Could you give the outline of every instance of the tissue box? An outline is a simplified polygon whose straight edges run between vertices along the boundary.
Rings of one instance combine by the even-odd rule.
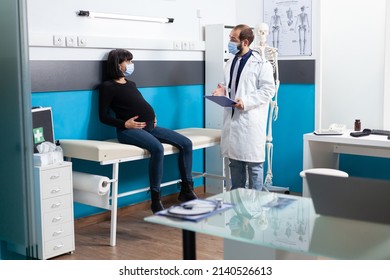
[[[62,163],[63,161],[63,153],[60,151],[52,151],[54,152],[40,153],[34,153],[34,165],[37,166],[44,166],[53,164]]]

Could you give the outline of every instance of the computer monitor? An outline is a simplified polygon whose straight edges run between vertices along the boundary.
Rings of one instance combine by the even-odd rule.
[[[52,117],[52,112],[51,107],[33,107],[32,110],[33,137],[34,153],[38,153],[37,146],[43,142],[47,141],[53,143],[54,143],[54,131]]]
[[[371,222],[390,224],[390,205],[389,201],[390,193],[390,180],[383,180],[355,177],[341,177],[310,173],[305,174],[316,213],[325,216],[329,216],[366,221]]]

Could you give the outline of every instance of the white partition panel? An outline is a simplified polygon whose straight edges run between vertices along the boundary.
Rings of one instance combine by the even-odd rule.
[[[322,92],[321,101],[321,122],[320,126],[325,127],[332,123],[341,123],[346,124],[348,128],[352,128],[355,119],[361,119],[362,128],[383,128],[383,111],[385,38],[386,0],[376,0],[368,2],[361,0],[322,0],[321,9],[322,25],[321,29],[322,51],[322,71],[321,88]]]

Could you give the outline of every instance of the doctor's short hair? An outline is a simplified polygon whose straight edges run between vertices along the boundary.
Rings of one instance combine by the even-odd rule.
[[[254,40],[254,34],[252,28],[251,29],[248,25],[242,24],[240,24],[234,27],[235,30],[240,30],[240,33],[239,37],[240,41],[247,39],[249,42],[249,46]]]
[[[130,61],[134,58],[131,52],[127,50],[123,49],[114,49],[109,52],[107,60],[107,78],[112,79],[117,79],[125,76],[121,70],[120,71],[119,64],[120,64],[125,61]]]

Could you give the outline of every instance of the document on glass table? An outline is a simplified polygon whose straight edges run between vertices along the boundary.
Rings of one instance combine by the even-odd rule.
[[[262,206],[262,207],[267,208],[271,208],[282,209],[289,205],[298,199],[287,198],[283,197],[276,197],[275,199],[263,205]]]
[[[223,211],[225,211],[233,207],[234,204],[224,202],[221,200],[212,200],[196,199],[181,204],[179,205],[175,205],[167,209],[157,212],[156,215],[166,216],[168,217],[175,218],[183,220],[196,222]]]

